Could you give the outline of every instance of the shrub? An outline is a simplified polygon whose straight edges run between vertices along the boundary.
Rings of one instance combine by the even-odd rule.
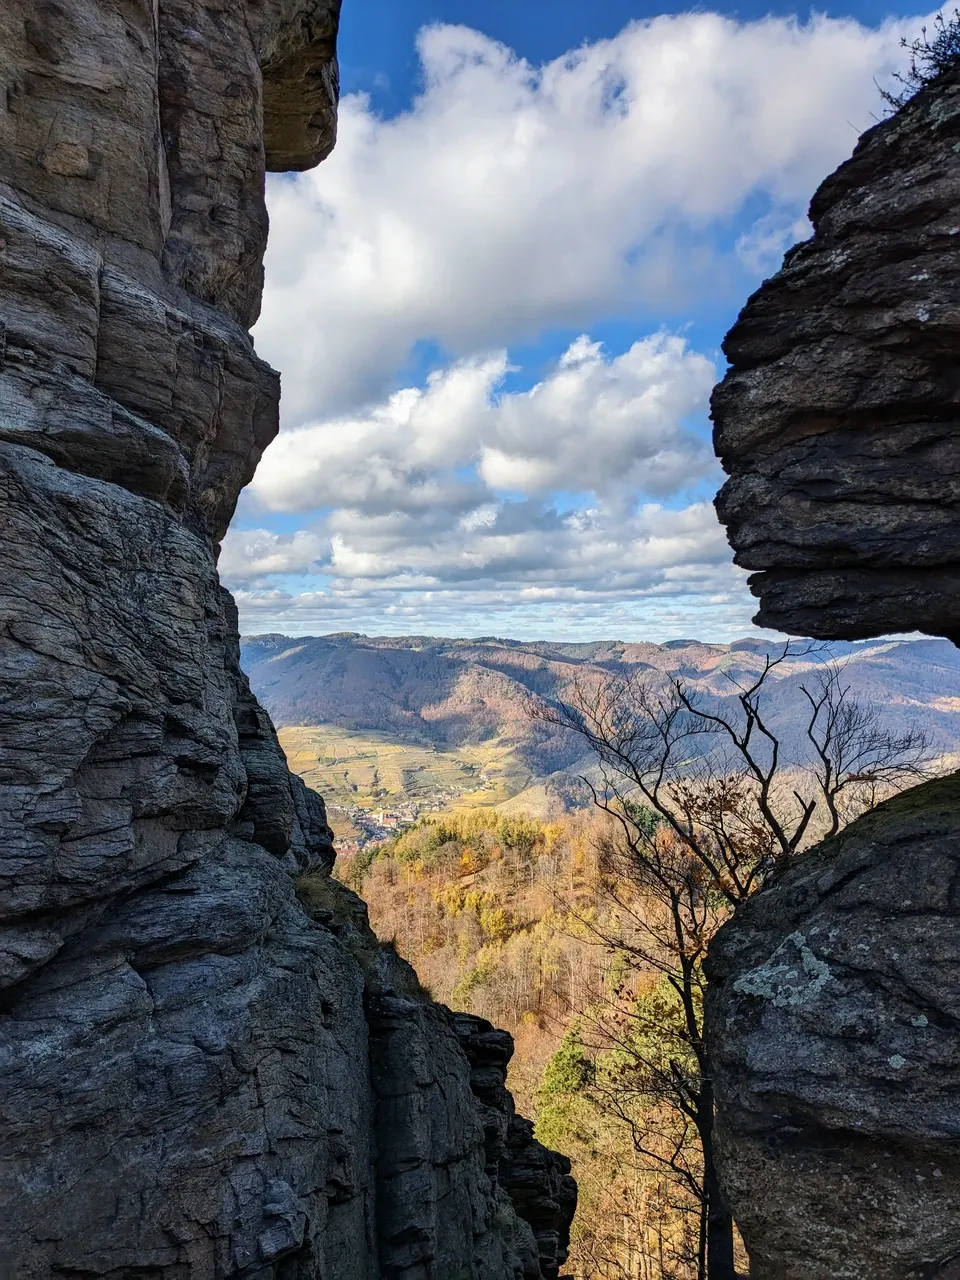
[[[927,27],[922,28],[920,37],[911,42],[904,37],[900,43],[910,54],[910,65],[905,73],[895,73],[894,78],[902,87],[899,93],[881,89],[884,100],[894,109],[898,109],[923,88],[960,64],[960,9],[955,8],[951,17],[945,17],[942,10],[935,16],[933,35],[929,37]]]

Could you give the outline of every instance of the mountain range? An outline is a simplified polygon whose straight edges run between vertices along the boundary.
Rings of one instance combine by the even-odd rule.
[[[242,643],[242,661],[255,693],[273,716],[294,769],[336,803],[382,804],[436,792],[446,801],[469,795],[472,803],[526,803],[543,811],[545,794],[575,803],[577,788],[569,770],[582,767],[582,744],[564,731],[529,718],[530,699],[565,699],[575,685],[615,673],[647,672],[653,678],[677,676],[720,705],[735,698],[740,685],[753,681],[768,657],[781,655],[784,644],[753,637],[719,645],[685,638],[664,643],[600,641],[589,643],[527,642],[496,638],[375,637],[344,633],[295,639],[275,634],[246,637]],[[805,705],[800,687],[828,656],[842,665],[844,682],[865,703],[880,707],[892,732],[921,725],[944,756],[960,750],[960,651],[946,640],[898,638],[829,645],[797,641],[766,687],[769,720],[787,744],[800,734]],[[355,772],[365,760],[367,774]]]

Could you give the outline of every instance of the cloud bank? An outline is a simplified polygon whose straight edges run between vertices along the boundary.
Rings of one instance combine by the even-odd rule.
[[[718,373],[716,352],[693,349],[684,326],[719,312],[726,323],[760,277],[775,269],[786,246],[808,233],[804,208],[818,181],[846,156],[880,104],[876,88],[902,60],[900,22],[870,30],[851,20],[737,22],[708,12],[643,21],[537,68],[480,32],[438,25],[419,34],[422,90],[405,113],[381,120],[361,95],[343,102],[338,149],[318,171],[271,181],[267,293],[256,335],[259,351],[283,370],[283,431],[265,456],[220,560],[249,630],[378,629],[593,634],[744,631],[752,607],[707,498],[718,479],[705,428],[706,397]],[[554,332],[565,336],[535,368],[517,367],[513,352]],[[604,347],[589,334],[615,320],[626,337]]]
[[[804,26],[782,18],[744,24],[707,12],[632,23],[614,38],[583,46],[542,67],[532,66],[499,43],[466,27],[434,26],[419,34],[423,89],[410,110],[390,120],[378,119],[363,96],[345,98],[338,145],[330,159],[312,173],[274,180],[270,188],[271,238],[267,261],[268,287],[256,341],[266,357],[284,369],[285,418],[292,426],[381,396],[415,344],[430,338],[459,355],[505,345],[553,326],[590,327],[599,315],[636,307],[696,307],[698,293],[723,281],[717,236],[753,199],[768,233],[772,216],[792,228],[819,180],[847,155],[880,106],[876,84],[903,60],[898,41],[907,24],[892,22],[872,31],[853,21],[817,17]],[[763,264],[774,266],[782,237]]]
[[[448,509],[459,514],[491,501],[496,490],[536,496],[558,491],[591,492],[602,497],[670,494],[701,478],[714,464],[702,438],[686,425],[691,416],[703,409],[717,373],[711,360],[688,350],[683,338],[660,333],[638,341],[619,357],[607,357],[600,345],[581,335],[560,357],[551,373],[527,391],[508,393],[500,390],[510,362],[506,351],[465,359],[431,375],[423,388],[406,388],[362,412],[283,432],[265,456],[250,490],[266,509],[290,512],[339,505],[372,514]]]

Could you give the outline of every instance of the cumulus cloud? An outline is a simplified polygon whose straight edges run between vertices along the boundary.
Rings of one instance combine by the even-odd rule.
[[[713,362],[687,349],[683,339],[662,334],[635,343],[626,353],[612,360],[605,359],[601,345],[581,336],[564,354],[555,373],[528,392],[503,397],[492,417],[492,429],[482,448],[480,472],[491,487],[533,493],[565,489],[588,490],[601,495],[623,486],[650,494],[667,494],[699,478],[709,464],[702,442],[683,425],[692,413],[703,407],[716,376]]]
[[[298,530],[291,534],[280,534],[264,529],[231,529],[224,542],[219,559],[219,569],[222,577],[228,582],[241,583],[264,580],[274,576],[320,572],[330,553],[329,539],[306,530]]]
[[[445,511],[467,519],[491,500],[491,491],[506,491],[533,496],[559,491],[590,492],[609,498],[618,493],[664,496],[697,481],[714,463],[702,439],[688,425],[690,417],[703,409],[715,376],[714,364],[675,335],[657,334],[635,342],[627,352],[612,358],[586,336],[577,339],[561,357],[553,371],[527,392],[504,392],[501,386],[509,368],[507,352],[463,360],[430,376],[425,387],[403,389],[363,413],[284,431],[266,453],[250,490],[268,510],[293,512],[334,505],[367,513]]]
[[[270,181],[271,236],[258,348],[283,371],[284,430],[266,454],[223,548],[220,567],[236,594],[246,630],[435,632],[605,636],[641,631],[654,639],[691,633],[719,639],[745,630],[754,607],[709,502],[698,501],[716,466],[701,428],[715,365],[670,328],[697,317],[705,299],[733,315],[752,282],[775,269],[786,246],[808,234],[805,206],[818,181],[844,157],[878,105],[877,87],[902,60],[899,41],[909,24],[891,21],[876,29],[820,16],[805,24],[778,18],[746,23],[703,12],[644,20],[537,68],[477,31],[438,24],[419,34],[422,91],[407,111],[382,120],[361,95],[343,101],[338,149],[317,171]],[[511,364],[510,349],[551,332],[582,333],[532,387]],[[658,331],[612,353],[588,335],[610,319]],[[426,378],[401,373],[429,360],[440,366]]]
[[[363,412],[284,431],[265,453],[250,491],[266,508],[276,511],[304,511],[327,505],[344,505],[369,511],[469,506],[483,493],[478,483],[470,484],[455,479],[455,468],[470,461],[491,412],[491,397],[507,371],[506,354],[460,361],[451,368],[433,373],[424,388],[405,388]]]
[[[712,508],[700,501],[675,509],[652,500],[682,492],[716,465],[702,435],[688,424],[703,409],[715,375],[714,364],[674,335],[660,333],[639,340],[621,355],[611,355],[585,335],[573,341],[542,381],[526,391],[506,392],[502,385],[510,367],[507,352],[461,360],[433,374],[423,388],[406,388],[360,414],[285,431],[266,453],[246,501],[247,510],[303,517],[310,526],[287,534],[264,528],[232,529],[223,543],[220,569],[229,585],[245,588],[241,608],[275,607],[277,581],[323,574],[324,591],[303,591],[304,607],[333,610],[351,600],[366,610],[371,592],[378,592],[384,608],[408,609],[411,597],[438,603],[450,593],[477,600],[496,583],[498,598],[522,609],[618,600],[667,592],[702,595],[730,588],[729,552]]]
[[[462,618],[464,626],[474,627],[481,608],[552,624],[575,617],[597,618],[596,609],[680,598],[733,608],[737,616],[746,618],[741,572],[732,566],[723,534],[710,504],[698,502],[676,510],[649,502],[628,515],[600,504],[564,512],[533,499],[483,504],[455,521],[431,510],[372,513],[341,507],[323,517],[323,534],[283,536],[264,529],[228,533],[221,563],[227,583],[236,590],[246,629],[267,615],[274,620],[266,629],[320,625],[327,631],[374,618]],[[312,588],[302,582],[303,574],[322,574],[322,585]],[[284,580],[292,574],[302,579],[292,590]]]
[[[508,583],[553,600],[557,591],[582,591],[586,599],[660,589],[665,581],[683,577],[691,583],[705,572],[712,582],[714,567],[721,566],[723,582],[727,582],[728,548],[711,506],[700,502],[675,511],[650,503],[630,517],[601,509],[579,509],[566,515],[530,501],[501,504],[484,523],[461,522],[443,531],[424,531],[405,514],[373,521],[343,510],[330,519],[333,548],[330,569],[344,580],[379,580],[393,587],[403,582],[422,589],[457,583],[479,585],[492,579],[505,588]]]
[[[792,228],[818,180],[851,150],[855,127],[868,126],[879,101],[876,86],[903,57],[897,45],[906,23],[888,22],[878,29],[820,16],[805,24],[777,17],[744,24],[707,12],[630,23],[617,37],[584,46],[536,68],[499,43],[465,27],[433,26],[420,33],[423,92],[406,113],[384,121],[360,95],[343,101],[338,149],[313,173],[274,179],[269,187],[272,229],[259,348],[284,371],[284,413],[291,424],[337,414],[382,395],[414,344],[429,339],[460,355],[487,349],[560,325],[584,327],[613,311],[675,302],[695,286],[716,287],[717,237],[750,202],[765,204],[757,231],[727,257],[754,270],[768,261],[771,226]]]

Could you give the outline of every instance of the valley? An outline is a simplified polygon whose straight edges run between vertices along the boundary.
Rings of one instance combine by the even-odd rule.
[[[352,730],[328,725],[281,727],[278,734],[290,766],[313,789],[323,795],[340,845],[385,838],[425,814],[452,808],[490,807],[499,805],[526,790],[533,776],[518,758],[510,744],[499,741],[457,747],[405,741],[385,732]]]
[[[589,804],[589,794],[579,775],[591,776],[595,764],[566,733],[531,716],[543,701],[566,699],[612,675],[630,674],[653,680],[683,679],[701,696],[725,706],[758,675],[768,657],[781,654],[782,644],[752,638],[721,645],[683,639],[664,644],[605,642],[583,644],[407,637],[370,637],[350,633],[317,637],[253,636],[242,642],[243,662],[255,693],[272,715],[291,768],[325,798],[339,846],[344,852],[391,836],[425,814],[487,808],[549,821]],[[806,704],[801,690],[826,660],[837,661],[854,694],[866,704],[882,708],[890,728],[903,731],[921,717],[940,754],[948,758],[960,743],[960,663],[956,649],[946,641],[924,638],[797,646],[770,684],[770,722],[789,747],[801,747]]]
[[[244,661],[255,690],[274,716],[290,768],[324,796],[339,851],[335,875],[363,897],[380,940],[414,965],[425,992],[452,1009],[483,1017],[510,1032],[516,1044],[507,1082],[522,1112],[536,1120],[538,1138],[572,1157],[580,1196],[568,1264],[576,1278],[637,1275],[641,1259],[672,1259],[660,1275],[693,1276],[701,1202],[671,1171],[672,1151],[697,1170],[697,1150],[662,1086],[656,1062],[688,1051],[674,993],[648,940],[660,909],[646,887],[610,870],[618,825],[595,808],[580,775],[599,785],[598,766],[577,738],[535,717],[551,701],[589,696],[611,677],[633,677],[661,688],[680,678],[700,703],[736,717],[736,699],[783,649],[765,642],[561,645],[348,635],[311,638],[255,637],[244,642]],[[958,651],[944,641],[905,639],[830,646],[799,644],[765,686],[764,714],[784,746],[787,786],[809,787],[803,764],[808,707],[804,695],[825,662],[836,663],[861,706],[883,713],[883,725],[902,733],[922,719],[942,768],[956,763],[960,724]],[[724,917],[712,907],[710,932]]]

